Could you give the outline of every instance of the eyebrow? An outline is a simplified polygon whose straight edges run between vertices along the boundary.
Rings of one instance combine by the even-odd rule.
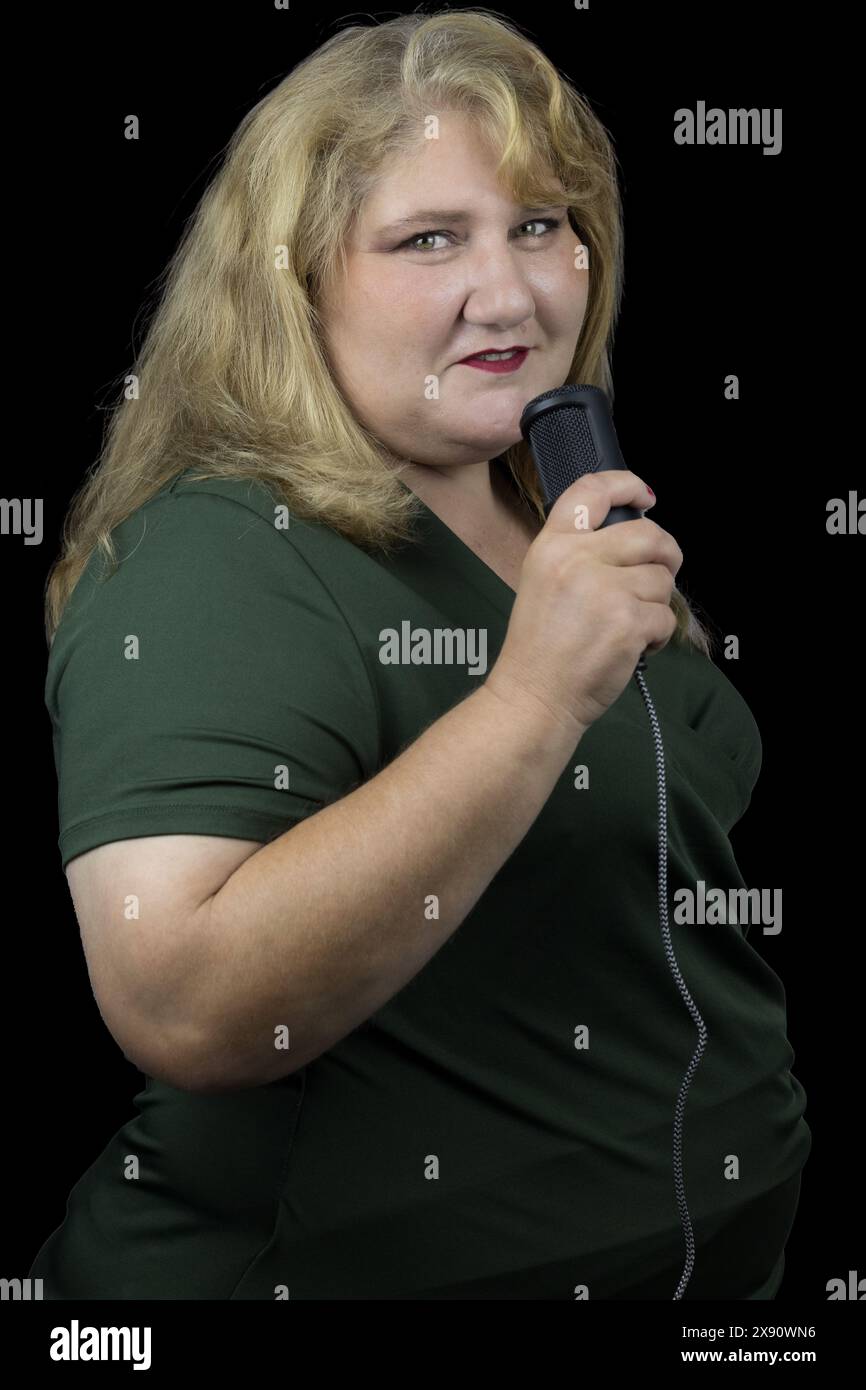
[[[378,233],[385,235],[397,233],[420,223],[449,222],[468,222],[472,220],[472,214],[463,210],[420,209],[401,219],[380,228]],[[551,203],[540,207],[520,207],[519,212],[533,215],[551,211],[558,207],[564,207],[568,205]]]

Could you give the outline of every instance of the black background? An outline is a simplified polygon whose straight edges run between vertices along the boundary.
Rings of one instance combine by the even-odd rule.
[[[783,5],[595,5],[586,13],[568,6],[501,5],[586,96],[614,139],[621,170],[626,236],[625,292],[614,357],[615,419],[626,462],[658,493],[653,518],[676,536],[686,556],[680,580],[722,633],[739,636],[739,660],[716,660],[750,704],[762,734],[765,759],[751,807],[731,836],[746,884],[783,890],[783,932],[749,937],[785,984],[795,1072],[806,1089],[813,1141],[779,1300],[825,1301],[827,1279],[865,1272],[856,1095],[862,1095],[860,1024],[862,952],[862,691],[856,668],[863,538],[826,534],[826,503],[864,485],[862,462],[834,440],[831,422],[846,396],[845,368],[825,308],[846,295],[847,229],[831,164],[832,97],[816,95],[817,66],[805,82],[789,57],[797,22]],[[8,409],[25,422],[23,444],[6,457],[4,495],[44,497],[43,545],[2,536],[6,667],[6,901],[3,1029],[6,1066],[2,1275],[24,1277],[39,1246],[62,1219],[68,1190],[132,1112],[131,1098],[145,1083],[108,1034],[95,1005],[57,846],[56,781],[43,688],[47,655],[42,626],[43,585],[70,496],[97,454],[117,378],[130,366],[149,295],[240,119],[301,58],[357,11],[293,3],[288,13],[265,4],[94,6],[52,21],[52,49],[9,129],[13,216],[21,253],[7,258],[6,275],[27,285],[17,399]],[[678,146],[673,141],[674,110],[707,106],[784,108],[782,152],[765,156],[760,146]],[[132,112],[142,120],[139,141],[124,140],[123,121]],[[740,401],[724,400],[724,378],[739,377]]]

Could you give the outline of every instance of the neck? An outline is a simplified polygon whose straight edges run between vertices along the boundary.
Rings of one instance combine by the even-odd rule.
[[[542,524],[517,494],[505,469],[491,460],[477,464],[455,467],[409,464],[400,478],[427,507],[459,533],[463,527],[500,532],[516,529],[531,538],[537,534]]]
[[[449,499],[454,505],[463,502],[476,510],[492,509],[497,503],[497,493],[494,487],[493,476],[497,471],[488,460],[476,464],[462,465],[454,467],[407,463],[401,473],[401,480],[426,503]]]

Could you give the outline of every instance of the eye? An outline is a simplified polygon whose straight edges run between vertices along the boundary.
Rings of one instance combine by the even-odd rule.
[[[405,240],[395,249],[406,249],[419,251],[434,250],[445,249],[441,247],[425,248],[415,244],[425,238],[438,237],[450,238],[451,233],[438,229],[428,229]],[[562,218],[547,218],[545,219],[531,219],[521,224],[521,228],[526,227],[539,226],[546,229],[544,233],[529,236],[528,240],[541,240],[562,225]]]
[[[562,219],[556,218],[549,218],[547,219],[533,219],[521,225],[524,226],[542,226],[546,228],[551,232],[561,225]],[[530,239],[541,239],[539,236]]]
[[[398,249],[424,250],[425,248],[417,246],[414,244],[424,238],[434,237],[438,236],[442,237],[446,237],[450,234],[441,231],[427,230],[408,239],[402,243]],[[431,248],[435,250],[443,248]]]

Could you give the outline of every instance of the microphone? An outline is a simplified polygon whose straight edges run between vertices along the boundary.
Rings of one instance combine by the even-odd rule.
[[[544,500],[544,511],[547,518],[557,499],[565,489],[587,473],[626,468],[616,433],[607,395],[602,389],[589,385],[567,385],[543,393],[529,402],[522,412],[520,423],[521,433],[529,445],[535,463]],[[620,522],[640,518],[642,514],[638,509],[625,505],[612,507],[598,529]],[[640,658],[636,672],[646,671],[645,652]]]
[[[625,468],[605,391],[589,385],[568,385],[544,393],[527,403],[520,420],[521,433],[529,444],[536,465],[547,516],[562,491],[587,473]],[[659,815],[659,911],[665,954],[678,988],[699,1031],[699,1045],[691,1060],[675,1105],[673,1154],[675,1191],[686,1243],[686,1264],[673,1298],[680,1299],[689,1282],[695,1263],[695,1240],[686,1198],[682,1161],[682,1126],[685,1098],[692,1076],[702,1057],[707,1042],[707,1030],[677,965],[670,933],[667,900],[667,809],[664,752],[661,730],[646,682],[640,673],[646,670],[646,652],[642,654],[635,673],[651,724],[656,757]],[[641,511],[626,505],[612,508],[600,527],[641,517]]]

